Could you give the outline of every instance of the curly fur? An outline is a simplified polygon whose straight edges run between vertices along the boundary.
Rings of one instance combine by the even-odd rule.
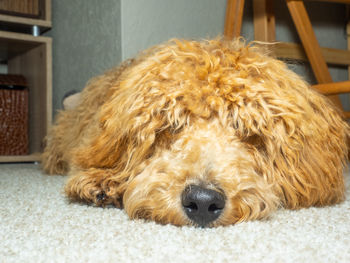
[[[292,209],[313,206],[322,206],[337,203],[344,199],[343,168],[347,158],[347,139],[350,129],[329,100],[312,89],[282,62],[268,56],[252,45],[246,46],[243,40],[228,41],[218,39],[201,42],[174,40],[146,51],[133,60],[126,62],[119,67],[91,80],[82,93],[80,104],[74,109],[59,112],[56,122],[46,140],[47,145],[43,157],[43,169],[50,174],[70,174],[65,190],[69,199],[102,205],[113,204],[124,209],[131,218],[143,218],[177,225],[194,224],[186,216],[181,206],[180,196],[186,186],[193,184],[200,184],[223,193],[226,197],[226,204],[222,215],[209,226],[227,225],[242,221],[265,218],[280,206]]]

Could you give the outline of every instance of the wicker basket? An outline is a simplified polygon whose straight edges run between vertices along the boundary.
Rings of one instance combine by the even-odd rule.
[[[42,0],[0,0],[0,13],[11,15],[27,17],[38,18],[40,17],[40,7],[42,3]]]
[[[28,92],[26,80],[23,76],[15,75],[4,75],[0,74],[0,155],[24,155],[28,154]]]

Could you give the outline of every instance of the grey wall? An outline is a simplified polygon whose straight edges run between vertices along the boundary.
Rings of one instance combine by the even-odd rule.
[[[141,50],[168,40],[171,38],[182,38],[195,39],[215,37],[221,35],[224,27],[224,23],[226,0],[122,0],[121,17],[122,15],[122,55],[123,59],[131,57]]]
[[[78,1],[66,0],[52,0],[53,22],[53,28],[47,35],[53,36],[53,102],[54,112],[61,107],[61,102],[65,93],[72,90],[81,90],[89,79],[94,76],[100,74],[109,68],[121,62],[121,19],[120,15],[121,5],[121,0],[82,0]]]
[[[64,0],[53,0],[53,28],[50,34],[54,37],[53,62],[54,110],[59,109],[63,95],[70,90],[81,90],[90,78],[117,64],[122,60],[136,55],[139,51],[172,38],[184,38],[197,39],[214,37],[223,34],[226,0],[82,0],[78,1]],[[322,46],[345,49],[347,48],[346,34],[344,30],[346,17],[345,10],[345,5],[314,2],[307,2],[306,6],[309,12],[317,36]],[[300,42],[284,1],[275,1],[276,25],[277,41]],[[242,35],[250,41],[254,38],[251,0],[247,0],[245,7],[245,12],[242,30]],[[312,72],[307,64],[299,62],[290,66],[290,67],[311,82],[315,82]],[[346,68],[330,67],[331,73],[335,81],[347,80],[348,76]],[[348,97],[344,96],[343,101],[347,103]]]

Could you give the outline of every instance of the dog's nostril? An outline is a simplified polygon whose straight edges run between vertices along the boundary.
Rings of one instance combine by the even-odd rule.
[[[192,212],[198,210],[198,206],[195,204],[197,203],[191,202],[187,205],[183,204],[183,207],[186,209],[191,211]]]
[[[195,185],[189,185],[184,191],[182,195],[182,205],[186,214],[192,221],[201,226],[205,226],[209,223],[217,219],[220,215],[224,208],[225,204],[225,199],[224,195],[214,190],[209,189]]]
[[[221,211],[223,208],[224,207],[220,207],[222,208],[218,207],[218,204],[212,204],[208,207],[208,211],[212,213],[221,213]]]

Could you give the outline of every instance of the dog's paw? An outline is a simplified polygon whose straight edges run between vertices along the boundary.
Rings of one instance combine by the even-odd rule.
[[[104,207],[108,205],[113,205],[119,208],[121,208],[121,203],[120,198],[113,196],[113,197],[108,195],[105,191],[102,190],[96,194],[95,195],[93,203],[97,206]]]
[[[103,192],[100,192],[100,193],[96,195],[96,199],[98,202],[102,202],[106,200],[107,196],[106,196],[105,192],[101,191]]]
[[[104,207],[110,203],[110,199],[103,190],[100,191],[94,194],[93,199],[94,199],[93,202],[96,206],[99,206]]]
[[[122,203],[120,198],[118,196],[110,194],[110,191],[101,189],[95,190],[97,189],[90,191],[90,193],[85,200],[86,202],[90,203],[99,207],[105,207],[111,205],[120,208],[122,207]]]
[[[104,184],[102,180],[97,180],[97,178],[92,175],[88,176],[89,175],[85,174],[81,176],[72,176],[68,181],[65,187],[65,191],[70,200],[75,201],[80,201],[102,207],[109,205],[113,205],[117,207],[121,207],[122,203],[121,199],[116,189],[117,184]]]
[[[105,207],[108,205],[112,205],[118,208],[122,208],[123,204],[122,199],[118,197],[114,196],[113,197],[106,194],[105,191],[102,191],[95,195],[95,197],[94,204],[97,206]]]

